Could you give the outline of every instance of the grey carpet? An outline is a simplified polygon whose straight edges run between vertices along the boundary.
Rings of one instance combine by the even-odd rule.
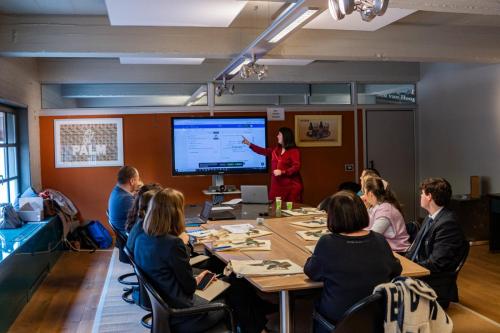
[[[124,286],[117,281],[118,276],[127,273],[132,272],[132,266],[119,262],[118,257],[118,250],[115,249],[109,265],[108,273],[94,321],[93,333],[123,332],[138,333],[150,332],[140,324],[141,318],[148,313],[135,304],[129,304],[123,301],[121,297]]]

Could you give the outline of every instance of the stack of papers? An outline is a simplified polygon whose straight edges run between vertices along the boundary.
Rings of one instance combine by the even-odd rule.
[[[323,228],[327,226],[327,219],[323,217],[312,220],[292,222],[291,224],[304,227],[311,228]]]
[[[234,250],[247,251],[271,251],[271,240],[259,240],[251,238],[247,238],[245,239],[237,239],[218,242],[213,242],[213,250],[218,251]]]
[[[297,234],[305,240],[311,241],[315,241],[319,240],[319,238],[325,234],[329,233],[328,229],[319,229],[321,230],[305,231],[297,231]]]
[[[282,210],[282,214],[289,216],[302,216],[319,215],[323,215],[327,214],[323,211],[319,210],[316,208],[298,208],[300,209],[286,210]]]
[[[260,276],[279,275],[283,275],[298,274],[303,273],[303,268],[295,263],[288,259],[277,259],[275,260],[231,260],[227,267],[237,275],[246,276]]]

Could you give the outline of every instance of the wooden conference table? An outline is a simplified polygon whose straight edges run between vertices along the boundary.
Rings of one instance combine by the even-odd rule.
[[[259,237],[259,239],[267,239],[271,240],[271,251],[239,251],[235,250],[227,251],[211,251],[211,245],[207,243],[205,247],[225,263],[231,260],[250,260],[289,259],[295,263],[303,267],[307,259],[312,253],[304,246],[309,245],[314,245],[316,241],[306,241],[295,233],[299,230],[311,230],[311,229],[290,224],[291,222],[308,220],[313,219],[310,217],[284,217],[276,218],[266,219],[263,225],[257,226],[255,220],[239,220],[213,221],[202,226],[206,229],[219,228],[223,225],[243,223],[248,223],[256,226],[260,229],[268,230],[274,233],[270,235]],[[246,279],[258,289],[263,292],[278,292],[280,305],[280,332],[292,332],[293,330],[290,309],[290,291],[297,290],[313,289],[322,287],[322,283],[312,281],[303,273],[301,274],[269,276],[245,276]],[[400,260],[403,269],[402,276],[418,277],[429,275],[429,271],[425,268],[397,254],[394,255]]]

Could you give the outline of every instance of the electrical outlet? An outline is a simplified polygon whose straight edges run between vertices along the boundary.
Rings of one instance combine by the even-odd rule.
[[[345,164],[344,167],[345,171],[348,172],[353,172],[354,170],[354,165],[352,164]]]

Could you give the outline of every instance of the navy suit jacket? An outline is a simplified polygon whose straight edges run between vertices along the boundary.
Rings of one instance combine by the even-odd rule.
[[[456,276],[455,272],[461,260],[466,254],[469,246],[466,240],[463,232],[458,224],[452,211],[444,207],[431,223],[419,249],[415,262],[429,269],[432,274],[428,277],[422,278],[437,292],[439,300],[450,301],[458,301],[458,292],[456,284]],[[415,239],[415,243],[421,238],[426,226],[429,222],[429,218],[426,218]],[[411,258],[415,252],[416,248],[415,244],[410,247],[406,255],[407,258]]]

